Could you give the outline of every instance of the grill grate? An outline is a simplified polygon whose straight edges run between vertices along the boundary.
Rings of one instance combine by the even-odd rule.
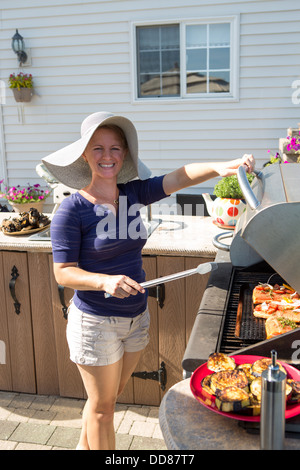
[[[240,339],[261,341],[266,339],[265,334],[265,323],[264,319],[258,318],[253,316],[253,309],[252,294],[255,284],[251,284],[247,283],[241,287],[240,293],[241,311],[240,331],[237,335]]]
[[[277,273],[271,272],[254,272],[240,271],[236,269],[233,275],[232,285],[228,301],[221,337],[219,351],[228,354],[240,349],[256,343],[265,339],[265,320],[253,316],[252,299],[252,290],[259,282],[275,284],[276,283],[281,284],[285,282]],[[236,334],[238,309],[240,301],[242,305],[242,311],[239,334]]]

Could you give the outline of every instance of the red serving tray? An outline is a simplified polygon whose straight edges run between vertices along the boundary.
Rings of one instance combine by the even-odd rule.
[[[207,362],[197,368],[192,375],[190,381],[190,387],[194,396],[202,405],[218,414],[238,420],[245,421],[260,422],[260,416],[248,416],[244,414],[223,412],[218,409],[215,404],[215,397],[202,389],[201,382],[203,378],[212,373],[212,372],[207,366]],[[263,358],[263,356],[245,355],[232,355],[237,365],[245,363],[253,363],[258,360]],[[287,378],[290,378],[296,381],[300,381],[300,371],[292,366],[282,361],[278,361],[283,365],[287,372]],[[300,414],[300,403],[294,404],[287,404],[286,409],[286,419],[291,418],[299,414]]]

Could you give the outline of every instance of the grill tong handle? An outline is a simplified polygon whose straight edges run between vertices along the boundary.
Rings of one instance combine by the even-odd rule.
[[[247,178],[246,171],[243,165],[238,168],[237,176],[240,187],[247,203],[250,207],[250,208],[254,210],[257,209],[260,204],[259,200],[256,198]],[[258,178],[259,176],[259,172],[254,170],[253,173],[255,173]]]
[[[195,268],[173,274],[158,278],[148,281],[142,282],[140,285],[145,288],[153,287],[154,286],[179,279],[196,274],[203,275],[211,271],[218,269],[218,264],[215,262],[208,262],[200,264]],[[103,297],[107,298],[111,297],[111,294],[105,292]]]

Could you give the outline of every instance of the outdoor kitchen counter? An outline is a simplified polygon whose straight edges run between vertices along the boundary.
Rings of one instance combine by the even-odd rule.
[[[256,434],[249,433],[241,426],[239,421],[218,414],[206,408],[194,398],[190,389],[190,379],[185,379],[173,386],[165,395],[160,406],[159,413],[159,422],[166,445],[169,450],[260,450],[260,441],[259,430]],[[300,450],[300,443],[299,439],[286,438],[285,441],[285,450]]]
[[[212,242],[213,237],[222,230],[215,226],[212,222],[211,217],[203,217],[183,216],[169,215],[167,216],[159,216],[161,222],[149,238],[143,250],[143,255],[200,256],[207,258],[215,258],[217,251]],[[22,251],[45,252],[52,253],[51,242],[46,240],[36,241],[29,240],[29,235],[19,236],[9,236],[0,231],[0,250]],[[0,213],[0,225],[4,218],[10,217],[14,213]],[[154,215],[153,221],[158,220]]]

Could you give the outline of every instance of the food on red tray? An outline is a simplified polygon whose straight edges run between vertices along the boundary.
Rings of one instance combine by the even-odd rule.
[[[255,395],[250,392],[249,394],[250,398],[250,406],[246,408],[245,413],[251,416],[258,416],[260,415],[261,407],[261,400],[259,401]]]
[[[210,383],[210,387],[214,393],[218,395],[220,391],[229,386],[235,386],[246,391],[250,390],[249,389],[249,383],[246,375],[244,371],[240,369],[233,370],[223,370],[215,373],[211,376]]]
[[[252,374],[251,368],[252,370],[252,364],[248,363],[244,363],[246,364],[241,364],[237,366],[237,368],[243,370],[245,373],[248,379],[248,382],[251,383],[251,381],[255,378]]]
[[[299,298],[298,293],[291,287],[284,284],[281,286],[277,284],[273,286],[267,283],[263,284],[260,284],[253,289],[253,303],[256,304],[264,303],[265,302],[280,301],[285,298],[288,299]]]
[[[262,372],[268,368],[272,363],[272,359],[270,358],[263,358],[256,361],[252,364],[251,372],[253,376],[257,377],[261,376]],[[286,370],[285,369],[279,361],[278,363],[280,371],[281,369],[285,374],[286,372]]]
[[[222,370],[231,370],[235,369],[236,365],[234,359],[229,356],[228,356],[223,353],[212,353],[209,357],[207,362],[207,366],[211,371],[218,372]]]
[[[300,403],[300,382],[292,379],[287,379],[287,384],[290,385],[292,390],[290,396],[289,394],[288,401],[291,403]]]
[[[224,369],[217,372],[210,373],[203,377],[201,381],[202,392],[206,398],[210,397],[215,399],[215,406],[221,411],[230,413],[231,412],[240,413],[250,416],[257,416],[260,414],[261,398],[261,374],[272,362],[272,358],[261,358],[252,363],[235,364],[234,358],[230,357],[223,353],[215,353],[209,356],[212,368],[216,365],[216,359],[218,365],[223,364],[233,366],[233,360],[235,365],[235,369]],[[294,382],[287,379],[286,388],[286,394],[287,398],[290,403],[296,403],[300,402],[300,382]],[[279,367],[283,372],[287,373],[284,365],[278,362]],[[207,368],[209,369],[207,361]]]
[[[257,402],[261,403],[261,398],[262,390],[261,392],[262,386],[262,382],[261,377],[256,377],[258,378],[254,379],[250,385],[250,390],[252,395],[256,398]],[[286,386],[286,396],[288,400],[292,392],[292,387],[290,383],[289,384],[287,379]]]
[[[220,411],[227,412],[238,412],[249,406],[250,406],[250,397],[248,393],[242,389],[235,386],[229,386],[224,389],[217,395],[215,403],[217,407]]]
[[[249,416],[257,416],[260,414],[261,400],[261,373],[265,370],[272,364],[272,358],[261,358],[252,363],[247,362],[236,365],[234,369],[221,370],[217,372],[209,373],[201,379],[201,387],[203,395],[206,399],[210,397],[211,403],[215,400],[215,405],[220,411],[228,413],[237,413]],[[300,403],[300,383],[287,378],[286,385],[286,395],[288,403]],[[235,359],[223,353],[215,353],[210,357],[216,358],[216,355],[222,354],[222,364],[232,363],[228,359]],[[279,369],[288,374],[283,364],[278,361]],[[209,370],[207,361],[207,369]]]
[[[285,317],[279,313],[278,315],[276,314],[271,315],[267,320],[266,318],[265,326],[266,334],[266,338],[269,339],[288,332],[292,331],[300,326],[295,322]]]
[[[261,377],[257,377],[251,382],[250,387],[250,391],[251,393],[260,404],[261,400]]]
[[[203,389],[204,390],[210,394],[213,395],[214,392],[213,391],[210,386],[211,379],[211,375],[208,375],[204,377],[201,382],[201,385]]]

